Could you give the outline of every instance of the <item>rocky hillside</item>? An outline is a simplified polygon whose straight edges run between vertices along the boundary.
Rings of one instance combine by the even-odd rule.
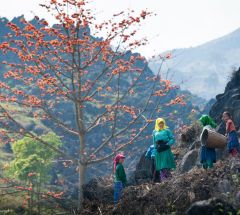
[[[94,179],[84,187],[85,199],[83,210],[81,214],[116,214],[133,215],[138,214],[145,215],[156,214],[167,215],[171,214],[178,215],[213,215],[227,215],[229,214],[236,215],[240,213],[240,156],[236,158],[231,158],[226,154],[220,157],[214,167],[209,170],[204,170],[199,163],[199,144],[198,140],[199,132],[194,126],[195,132],[190,133],[194,136],[194,143],[188,142],[178,142],[176,147],[173,150],[177,165],[177,169],[173,173],[171,180],[160,183],[152,183],[150,176],[150,161],[145,158],[143,153],[133,175],[129,177],[129,186],[125,188],[122,198],[117,207],[113,208],[113,181],[111,177]]]
[[[233,118],[235,124],[238,129],[240,126],[240,67],[239,69],[234,71],[231,76],[231,79],[227,85],[225,89],[224,93],[220,94],[216,96],[216,101],[213,105],[210,111],[210,115],[216,120],[219,125],[220,123],[219,131],[224,134],[224,124],[222,121],[222,113],[225,111],[229,111]]]
[[[239,67],[240,43],[240,29],[237,30],[227,35],[215,40],[211,41],[199,46],[185,49],[181,49],[171,50],[172,54],[172,59],[167,63],[167,67],[164,68],[165,72],[177,83],[179,83],[182,88],[190,90],[191,92],[208,99],[213,98],[219,93],[223,92],[225,86],[231,73],[233,67]],[[155,72],[158,70],[160,63],[158,60],[154,61],[150,64],[150,68]]]
[[[143,183],[131,185],[124,190],[123,198],[119,203],[116,208],[113,208],[112,197],[113,196],[112,181],[108,180],[96,181],[89,186],[84,205],[84,208],[81,214],[118,214],[131,215],[140,214],[145,215],[156,214],[167,215],[171,214],[178,215],[196,215],[201,214],[210,215],[214,214],[219,215],[226,215],[230,214],[235,215],[239,214],[240,210],[240,158],[234,159],[228,158],[217,162],[214,168],[208,171],[195,167],[186,173],[180,174],[176,172],[171,180],[166,182],[154,184],[146,181]]]
[[[115,209],[113,206],[113,182],[111,178],[99,179],[94,180],[85,187],[85,199],[84,208],[82,214],[119,214],[133,215],[137,214],[148,215],[153,214],[170,215],[213,215],[236,215],[240,214],[240,156],[233,158],[229,156],[225,149],[221,150],[217,150],[217,162],[212,169],[204,170],[199,162],[199,151],[200,147],[199,136],[201,129],[195,124],[182,130],[181,136],[183,141],[178,140],[177,144],[173,150],[178,168],[174,172],[171,180],[160,183],[152,183],[150,177],[150,161],[145,159],[143,152],[136,167],[134,174],[129,177],[130,184],[124,191],[123,197]],[[213,105],[210,111],[211,116],[217,121],[220,131],[223,124],[221,120],[221,115],[224,110],[230,111],[238,127],[240,120],[239,104],[240,100],[240,68],[233,73],[230,81],[227,85],[224,93],[217,96],[217,100]]]

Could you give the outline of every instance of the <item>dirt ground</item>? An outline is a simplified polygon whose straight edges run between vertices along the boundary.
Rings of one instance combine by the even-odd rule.
[[[146,183],[134,186],[125,187],[123,196],[118,205],[114,208],[111,200],[103,202],[99,201],[92,201],[86,200],[81,214],[98,214],[135,215],[169,214],[180,215],[184,214],[189,207],[195,202],[212,198],[218,198],[231,204],[236,209],[240,209],[240,199],[238,199],[238,193],[240,190],[240,158],[232,159],[229,158],[223,161],[219,161],[215,164],[214,168],[206,171],[206,170],[196,167],[189,172],[181,175],[173,174],[172,180],[160,183]]]

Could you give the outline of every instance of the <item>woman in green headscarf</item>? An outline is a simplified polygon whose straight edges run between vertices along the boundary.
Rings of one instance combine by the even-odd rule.
[[[202,144],[201,146],[200,155],[200,161],[202,164],[204,169],[212,168],[214,163],[216,162],[216,152],[214,148],[208,148]],[[208,126],[210,129],[215,128],[216,128],[217,125],[216,124],[210,116],[206,115],[202,115],[200,119],[199,120],[201,124],[202,127],[204,127]]]
[[[173,145],[175,141],[174,137],[172,133],[168,128],[166,124],[164,119],[160,118],[158,118],[155,124],[155,128],[153,132],[153,143],[155,148],[154,151],[155,155],[155,159],[156,171],[160,171],[160,175],[161,181],[165,180],[171,176],[170,170],[176,168],[175,162],[174,160],[174,156],[171,150],[171,145]]]

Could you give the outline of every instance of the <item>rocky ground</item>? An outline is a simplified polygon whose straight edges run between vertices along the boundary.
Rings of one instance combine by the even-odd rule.
[[[209,215],[215,214],[228,215],[240,214],[240,157],[236,158],[230,158],[225,150],[217,150],[218,160],[213,169],[207,171],[201,168],[199,161],[199,137],[200,131],[198,125],[192,125],[182,130],[178,142],[177,147],[172,149],[176,159],[177,168],[173,173],[172,179],[168,181],[160,183],[152,183],[150,179],[150,161],[146,159],[143,152],[137,165],[134,174],[129,179],[129,186],[125,188],[123,196],[117,207],[113,207],[113,181],[111,177],[94,179],[85,187],[85,199],[84,208],[81,214],[114,214],[134,215],[140,214],[144,215],[157,214],[166,215],[164,214],[180,215],[184,214],[189,215],[196,215],[200,214]]]
[[[108,186],[98,186],[102,183],[94,184],[98,193],[94,198],[86,198],[82,214],[124,214],[128,215],[141,214],[145,215],[156,214],[169,214],[180,215],[185,214],[190,215],[205,214],[203,215],[218,214],[240,214],[240,158],[228,158],[222,161],[218,161],[213,169],[207,171],[201,168],[195,167],[186,173],[180,174],[175,172],[172,179],[168,181],[160,183],[156,183],[146,182],[141,184],[133,185],[126,187],[124,191],[123,197],[115,209],[113,206],[112,201],[113,194],[112,187],[112,181],[108,180]]]

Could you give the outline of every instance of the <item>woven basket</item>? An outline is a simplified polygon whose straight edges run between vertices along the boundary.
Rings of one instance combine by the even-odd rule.
[[[205,128],[202,133],[201,136],[201,140],[202,144],[208,148],[222,148],[226,147],[227,143],[227,138],[223,135],[218,133],[213,130],[212,130]]]

